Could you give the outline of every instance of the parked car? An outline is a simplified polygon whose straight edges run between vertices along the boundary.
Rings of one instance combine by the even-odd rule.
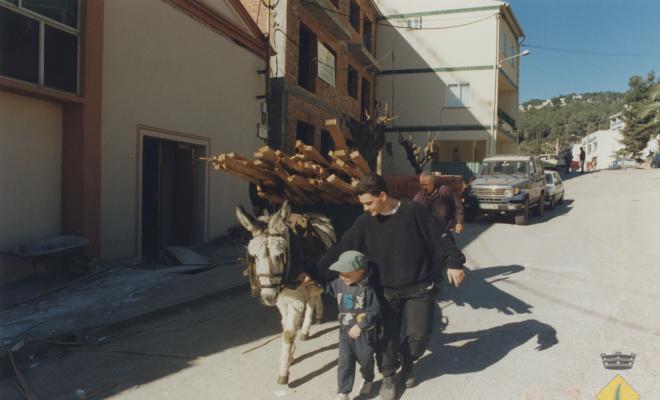
[[[486,158],[476,179],[471,183],[465,204],[465,214],[468,222],[480,215],[488,215],[503,214],[513,216],[516,225],[524,225],[528,223],[530,209],[534,209],[537,215],[544,214],[546,188],[544,172],[540,158],[536,156],[516,155],[499,155]]]
[[[651,160],[650,164],[651,168],[660,168],[660,153],[656,153]]]
[[[608,168],[612,170],[621,169],[636,168],[637,166],[637,162],[633,159],[619,159],[611,162]]]
[[[563,204],[564,196],[564,186],[560,176],[558,172],[554,171],[545,171],[546,188],[546,192],[545,196],[546,204],[549,209],[554,209],[557,204]]]
[[[543,154],[539,156],[543,165],[544,169],[561,170],[565,169],[566,161],[558,156],[554,154]]]

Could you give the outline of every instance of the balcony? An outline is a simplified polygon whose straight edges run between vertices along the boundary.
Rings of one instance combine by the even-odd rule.
[[[505,112],[500,108],[498,108],[498,122],[501,124],[505,124],[509,126],[511,131],[515,131],[517,128],[517,121],[512,117]]]
[[[369,50],[360,42],[350,42],[346,44],[346,48],[351,55],[363,66],[372,72],[380,71],[380,68],[375,58]]]
[[[350,40],[353,33],[346,18],[334,11],[336,8],[331,0],[304,0],[300,2],[311,15],[316,19],[320,26],[327,30],[336,39],[340,41],[345,41]]]

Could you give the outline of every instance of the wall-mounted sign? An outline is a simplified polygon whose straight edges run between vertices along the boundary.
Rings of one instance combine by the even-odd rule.
[[[336,75],[335,64],[335,56],[326,46],[319,42],[317,48],[318,73],[318,77],[332,86],[335,87],[336,83],[335,79]]]

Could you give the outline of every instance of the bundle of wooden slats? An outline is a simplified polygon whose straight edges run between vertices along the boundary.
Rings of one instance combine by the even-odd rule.
[[[208,159],[215,169],[257,185],[258,195],[275,203],[282,203],[287,200],[296,205],[323,204],[356,204],[356,185],[361,177],[371,172],[367,162],[358,151],[351,151],[346,148],[329,152],[327,159],[312,146],[296,141],[296,155],[290,156],[278,150],[265,146],[258,149],[252,160],[235,153],[222,154]]]

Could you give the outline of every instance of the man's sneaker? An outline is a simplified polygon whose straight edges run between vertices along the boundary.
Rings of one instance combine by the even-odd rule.
[[[349,395],[345,393],[341,393],[337,394],[336,400],[349,400]]]
[[[382,384],[379,393],[379,400],[395,400],[396,392],[395,377],[383,377]]]
[[[366,395],[370,394],[372,390],[373,382],[371,381],[365,381],[363,380],[359,393],[361,395]]]

